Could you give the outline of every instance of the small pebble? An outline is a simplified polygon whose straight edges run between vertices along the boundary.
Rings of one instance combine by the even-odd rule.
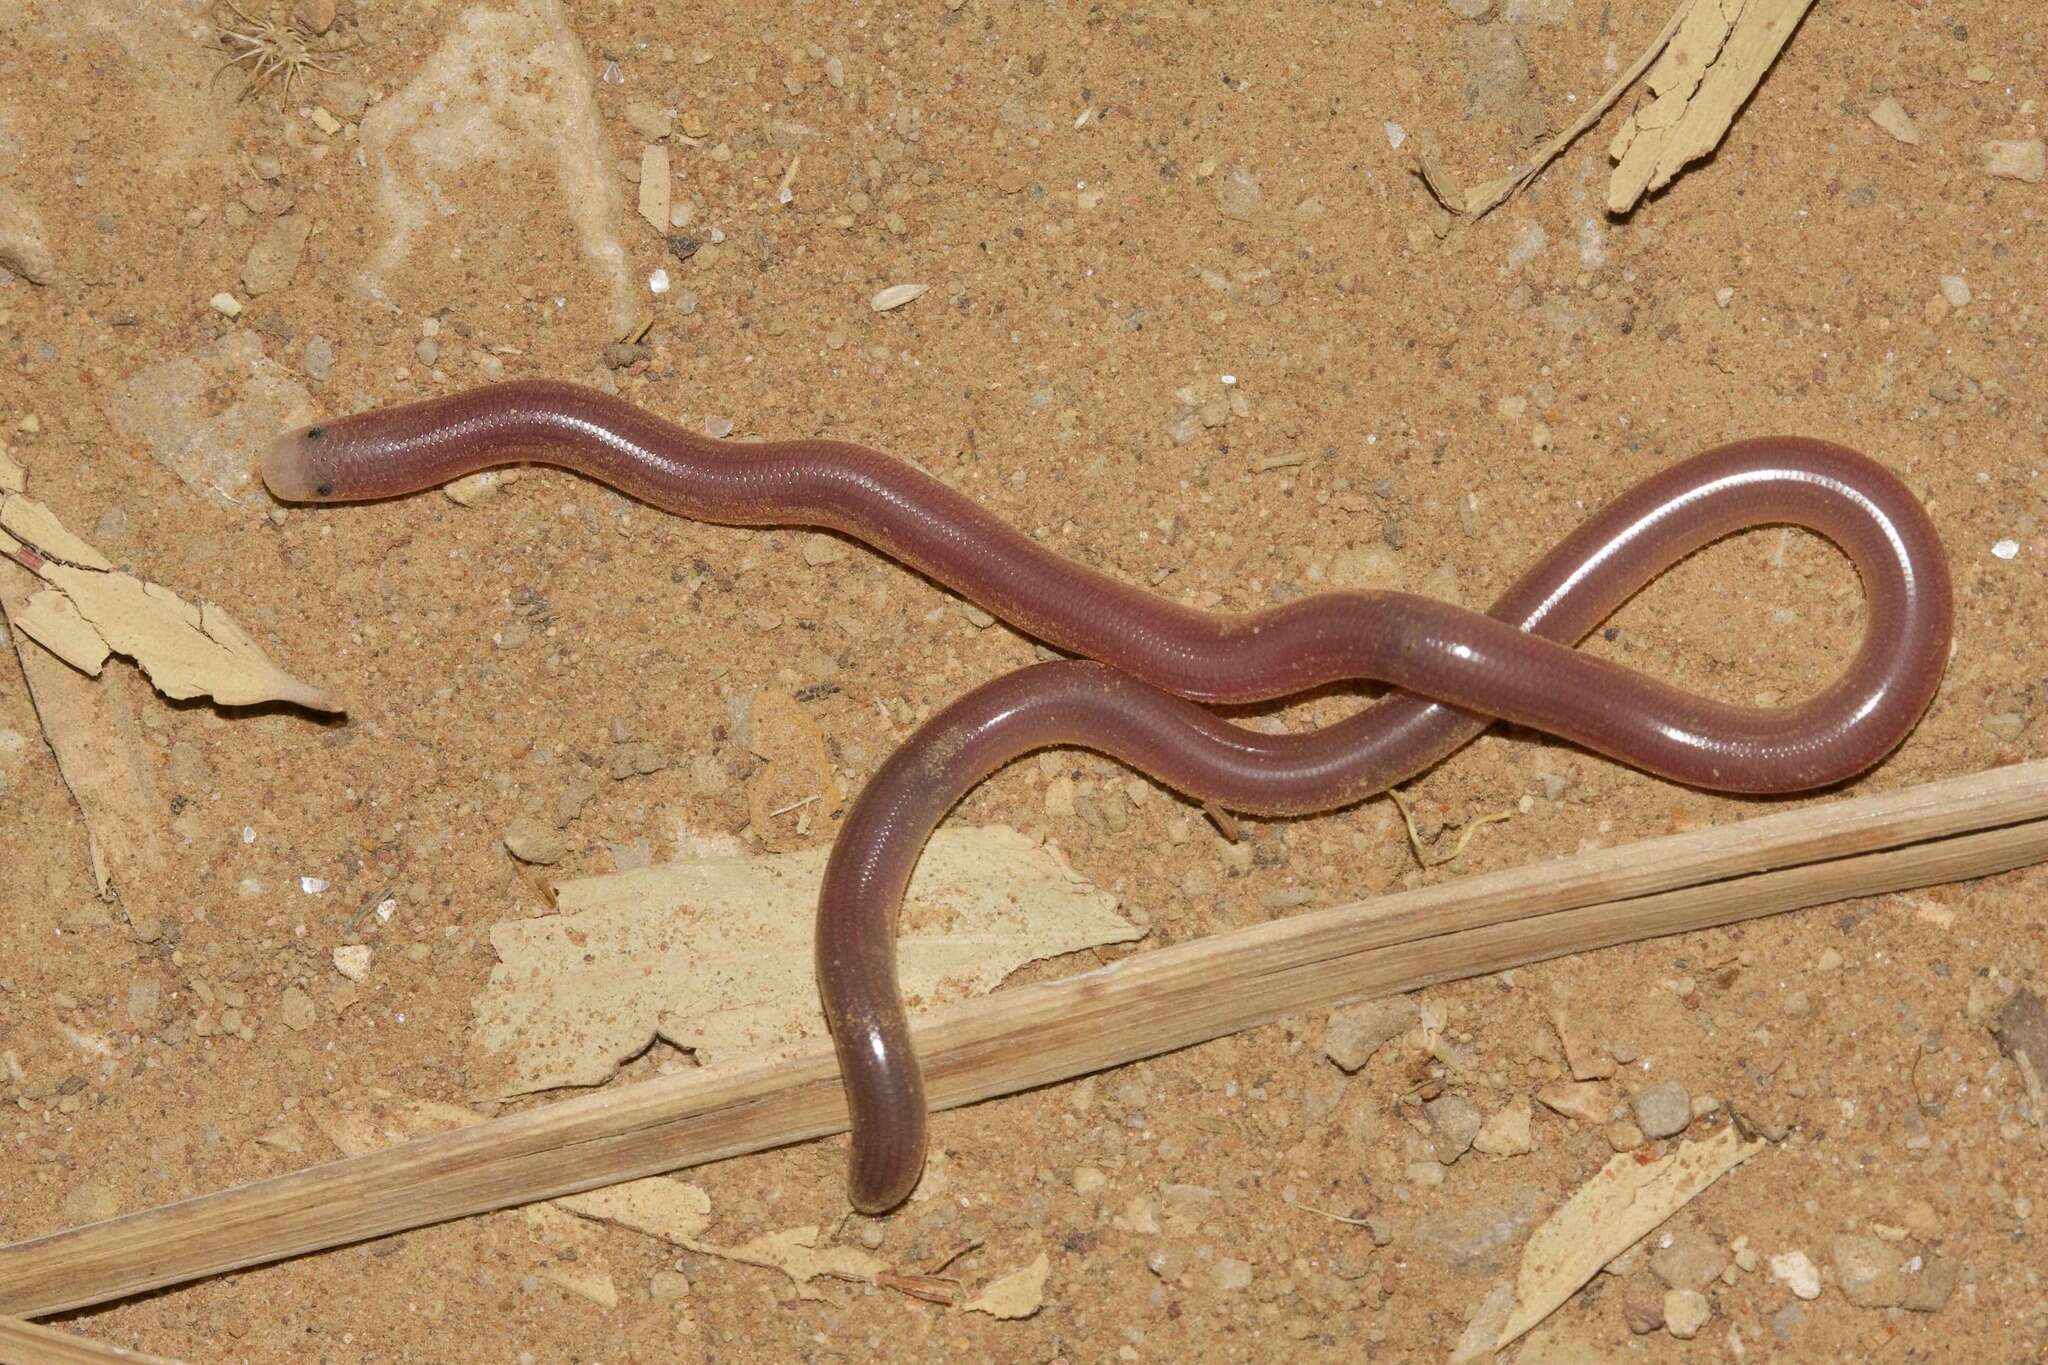
[[[2036,138],[2025,140],[1995,140],[1985,142],[1982,147],[1985,170],[1994,177],[2012,179],[2038,185],[2048,178],[2048,142]]]
[[[1942,296],[1952,308],[1960,309],[1970,303],[1972,294],[1969,284],[1961,275],[1946,274],[1939,277],[1939,287]]]
[[[1992,548],[1993,555],[1999,559],[2009,561],[2015,559],[2019,553],[2020,547],[2017,541],[2009,538],[1997,541]]]
[[[334,343],[324,335],[314,334],[309,336],[304,346],[303,363],[306,374],[316,383],[323,382],[328,378],[335,360]]]
[[[1612,1150],[1618,1153],[1632,1151],[1641,1147],[1646,1140],[1643,1129],[1635,1122],[1628,1120],[1618,1120],[1607,1125],[1604,1135]]]
[[[339,945],[332,950],[332,960],[337,971],[351,981],[360,982],[366,978],[372,961],[373,950],[368,944]]]
[[[213,296],[209,301],[210,306],[224,317],[231,318],[238,317],[243,310],[241,303],[230,293],[223,291]]]
[[[1632,1334],[1640,1336],[1658,1331],[1665,1326],[1664,1291],[1652,1281],[1642,1277],[1632,1277],[1628,1282],[1623,1298],[1623,1313],[1625,1322]]]
[[[1899,1305],[1905,1297],[1906,1286],[1902,1270],[1905,1257],[1900,1250],[1871,1237],[1844,1234],[1835,1238],[1831,1248],[1837,1283],[1850,1302],[1864,1308],[1887,1308]]]
[[[128,993],[127,1006],[127,1015],[130,1025],[138,1029],[148,1029],[157,1021],[161,1003],[161,985],[155,982],[142,982],[131,986]]]
[[[1419,1017],[1414,1003],[1404,997],[1391,997],[1333,1012],[1326,1027],[1324,1050],[1327,1057],[1345,1072],[1356,1072],[1388,1041],[1415,1026]]]
[[[1536,1099],[1546,1107],[1561,1115],[1587,1123],[1604,1123],[1609,1117],[1612,1105],[1604,1088],[1596,1081],[1580,1082],[1558,1082],[1546,1085],[1537,1091]]]
[[[281,998],[279,1012],[280,1016],[287,1027],[296,1032],[310,1027],[316,1021],[316,1011],[312,999],[300,987],[294,986],[286,989]]]
[[[1640,1089],[1631,1096],[1630,1104],[1638,1125],[1648,1137],[1662,1139],[1683,1131],[1692,1119],[1690,1095],[1683,1085],[1675,1081],[1664,1081]]]
[[[1665,1329],[1675,1338],[1689,1340],[1695,1337],[1711,1317],[1711,1305],[1705,1296],[1695,1290],[1670,1290],[1664,1295],[1663,1311]]]
[[[568,852],[566,841],[556,830],[530,817],[520,817],[507,826],[502,835],[503,842],[514,857],[529,864],[548,865],[560,861]]]
[[[1729,1253],[1709,1234],[1703,1230],[1686,1228],[1669,1233],[1664,1239],[1665,1244],[1652,1251],[1649,1258],[1649,1269],[1669,1289],[1705,1290],[1719,1278],[1729,1263]]]
[[[1423,1108],[1433,1131],[1429,1142],[1431,1153],[1442,1165],[1452,1165],[1471,1148],[1482,1124],[1481,1114],[1470,1101],[1457,1094],[1445,1094],[1427,1103]]]
[[[1818,1270],[1803,1251],[1795,1250],[1771,1256],[1769,1264],[1774,1278],[1785,1284],[1796,1297],[1803,1300],[1812,1300],[1819,1297],[1821,1286]]]
[[[1527,1096],[1517,1096],[1486,1120],[1473,1142],[1473,1149],[1487,1155],[1508,1156],[1527,1154],[1533,1150],[1532,1124],[1533,1106]]]

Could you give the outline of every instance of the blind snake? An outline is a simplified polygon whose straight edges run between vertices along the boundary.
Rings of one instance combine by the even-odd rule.
[[[915,568],[1026,632],[1085,658],[1028,667],[977,688],[933,717],[885,761],[849,809],[826,867],[816,932],[817,977],[847,1087],[852,1133],[849,1200],[866,1213],[891,1209],[913,1189],[924,1165],[927,1108],[895,972],[895,921],[910,873],[932,829],[966,792],[1005,763],[1042,746],[1079,745],[1105,752],[1190,795],[1254,814],[1303,814],[1363,799],[1437,762],[1499,718],[1529,726],[1681,784],[1729,792],[1786,792],[1836,783],[1870,767],[1904,739],[1932,699],[1947,662],[1953,607],[1946,557],[1927,513],[1897,477],[1852,449],[1805,438],[1763,438],[1722,446],[1654,473],[1600,509],[1525,572],[1484,614],[1400,592],[1330,592],[1235,616],[1196,611],[1058,556],[929,474],[862,446],[820,439],[738,444],[699,437],[613,396],[560,382],[516,381],[318,423],[278,437],[262,462],[268,488],[286,502],[355,502],[413,493],[489,467],[524,461],[565,467],[678,516],[731,525],[809,525],[841,531]],[[1865,633],[1847,669],[1805,701],[1768,710],[1735,706],[1683,692],[1570,646],[1670,565],[1726,534],[1769,523],[1803,526],[1835,542],[1857,567],[1868,603]],[[1379,680],[1400,689],[1340,722],[1307,734],[1265,735],[1226,723],[1195,703],[1261,701],[1353,678]]]

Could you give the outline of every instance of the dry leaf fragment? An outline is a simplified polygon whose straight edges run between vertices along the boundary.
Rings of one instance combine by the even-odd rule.
[[[51,585],[30,598],[21,623],[24,631],[57,656],[96,677],[110,651],[134,659],[161,693],[178,700],[207,695],[225,706],[280,700],[331,713],[343,708],[329,693],[298,680],[277,667],[224,609],[210,603],[194,607],[169,590],[118,571],[93,546],[68,531],[47,507],[18,493],[0,494],[0,551]]]
[[[503,1094],[601,1082],[657,1035],[712,1061],[824,1033],[813,973],[810,941],[815,900],[828,849],[815,846],[797,853],[687,861],[562,882],[556,888],[559,914],[497,923],[490,934],[501,961],[476,1004],[477,1038],[487,1063],[501,1069]],[[932,839],[913,877],[902,913],[899,956],[904,991],[913,1001],[988,991],[1024,962],[1141,937],[1143,931],[1115,913],[1115,902],[1012,829],[943,829]]]
[[[691,1241],[680,1243],[700,1253],[780,1271],[795,1281],[800,1298],[815,1299],[823,1296],[808,1283],[820,1277],[872,1284],[887,1271],[887,1265],[872,1255],[854,1246],[818,1246],[819,1227],[807,1225],[764,1234],[733,1248]]]
[[[1029,1265],[997,1278],[963,1306],[963,1311],[980,1312],[1002,1320],[1022,1319],[1035,1314],[1043,1305],[1044,1289],[1049,1273],[1049,1257],[1042,1251]]]
[[[97,677],[110,651],[105,641],[78,612],[70,598],[55,590],[45,589],[31,595],[14,624],[48,650],[87,675]]]
[[[643,149],[640,172],[638,209],[642,217],[659,232],[668,232],[672,197],[670,156],[667,148],[649,144]]]
[[[87,569],[106,571],[114,567],[94,547],[69,531],[45,505],[23,496],[10,496],[0,499],[0,526],[20,541],[32,547],[44,559]]]
[[[710,1196],[699,1187],[671,1176],[656,1176],[559,1198],[554,1203],[583,1217],[613,1224],[689,1247],[710,1224]]]
[[[20,465],[13,461],[4,447],[0,447],[0,493],[19,493],[25,490],[26,474]]]
[[[1730,1170],[1763,1148],[1762,1140],[1746,1143],[1732,1126],[1704,1141],[1681,1143],[1656,1160],[1643,1161],[1641,1152],[1619,1153],[1557,1209],[1527,1240],[1514,1287],[1514,1305],[1492,1347],[1499,1351],[1561,1305],[1606,1264],[1649,1233]]]
[[[1917,126],[1902,105],[1895,97],[1887,96],[1877,102],[1870,110],[1870,118],[1876,125],[1901,142],[1910,145],[1918,145],[1922,139]]]
[[[1714,150],[1814,0],[1692,0],[1676,32],[1646,79],[1655,97],[1628,118],[1609,150],[1617,164],[1610,181],[1607,204],[1610,213],[1627,213],[1647,191],[1663,188],[1687,165]]]
[[[224,609],[209,603],[194,607],[169,590],[118,571],[91,545],[68,531],[45,506],[19,494],[0,494],[0,552],[39,576],[50,588],[31,597],[23,616],[23,631],[80,670],[96,676],[109,651],[133,658],[160,692],[177,700],[207,695],[226,706],[280,700],[331,713],[343,708],[331,695],[280,670]]]

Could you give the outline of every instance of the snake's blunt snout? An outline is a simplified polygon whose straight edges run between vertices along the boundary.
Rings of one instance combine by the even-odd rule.
[[[275,439],[264,453],[261,464],[262,479],[273,496],[285,502],[316,502],[332,497],[336,491],[330,471],[326,469],[321,442],[327,437],[323,425],[315,424],[284,433]]]

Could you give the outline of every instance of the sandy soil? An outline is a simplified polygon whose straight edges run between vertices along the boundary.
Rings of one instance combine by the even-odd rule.
[[[743,823],[755,759],[728,734],[731,696],[797,690],[853,786],[923,714],[1034,655],[1032,644],[877,556],[809,562],[800,532],[743,533],[668,519],[564,474],[535,472],[471,508],[434,493],[371,508],[282,510],[246,479],[266,433],[296,421],[527,374],[602,384],[694,427],[858,439],[915,460],[1066,553],[1185,600],[1243,609],[1336,584],[1393,583],[1480,605],[1586,510],[1663,464],[1734,436],[1797,431],[1858,445],[1899,472],[1935,512],[1960,593],[1954,666],[1919,731],[1857,790],[1884,790],[2027,756],[2041,695],[2044,187],[1986,173],[1981,143],[2041,137],[2048,20],[2036,5],[1819,3],[1716,155],[1625,220],[1601,212],[1611,116],[1514,203],[1468,227],[1436,210],[1389,120],[1476,182],[1572,118],[1665,22],[1665,5],[1523,0],[1476,23],[1442,3],[1155,5],[388,4],[343,0],[307,71],[240,100],[204,5],[0,0],[0,183],[14,268],[0,276],[0,436],[54,511],[137,573],[228,606],[283,664],[349,698],[347,723],[163,702],[123,663],[105,677],[158,817],[162,868],[110,906],[95,897],[87,837],[11,661],[0,695],[0,1240],[13,1240],[331,1159],[304,1107],[366,1087],[463,1104],[471,999],[494,962],[485,927],[540,906],[499,835],[597,771],[556,873],[591,872]],[[1713,1277],[1696,1339],[1650,1330],[1680,1269],[1635,1255],[1573,1299],[1547,1329],[1558,1359],[2036,1360],[2048,1342],[2035,1213],[2045,1192],[2041,1118],[1983,1022],[1988,1001],[2043,981],[2039,875],[1842,905],[1429,990],[1462,1065],[1396,1043],[1346,1077],[1309,1018],[935,1120],[944,1185],[887,1220],[843,1219],[840,1139],[700,1169],[720,1243],[809,1222],[914,1270],[945,1260],[970,1291],[1047,1253],[1044,1306],[1015,1322],[837,1285],[808,1300],[784,1277],[607,1229],[593,1243],[619,1291],[607,1308],[541,1274],[558,1257],[515,1211],[465,1220],[69,1315],[69,1330],[192,1360],[1441,1359],[1535,1221],[1631,1137],[1536,1106],[1526,1155],[1469,1154],[1432,1174],[1421,1096],[1442,1089],[1491,1117],[1566,1074],[1552,1015],[1581,1022],[1616,1065],[1611,1102],[1657,1080],[1757,1115],[1783,1134],[1666,1228]],[[1526,734],[1492,734],[1412,786],[1437,851],[1491,810],[1455,868],[1421,873],[1386,801],[1221,839],[1196,809],[1089,754],[1020,763],[975,792],[959,817],[1048,838],[1170,943],[1376,892],[1742,817],[1765,806],[1681,789]],[[1854,573],[1821,541],[1766,530],[1703,552],[1630,602],[1589,649],[1719,697],[1799,696],[1848,657],[1861,620]],[[1842,1259],[1875,1244],[1956,1279],[1933,1313],[1853,1301]],[[646,146],[667,148],[675,207],[659,232],[638,213]],[[668,766],[618,782],[603,774],[618,733],[652,744]],[[1798,1250],[1820,1270],[1820,1296],[1796,1299],[1771,1260]],[[1304,727],[1356,706],[1337,695],[1260,714]],[[1868,117],[1887,94],[1918,124],[1910,146]],[[345,989],[332,949],[367,940],[375,964]],[[869,298],[913,281],[929,292],[885,314]],[[356,922],[389,887],[389,923]]]

